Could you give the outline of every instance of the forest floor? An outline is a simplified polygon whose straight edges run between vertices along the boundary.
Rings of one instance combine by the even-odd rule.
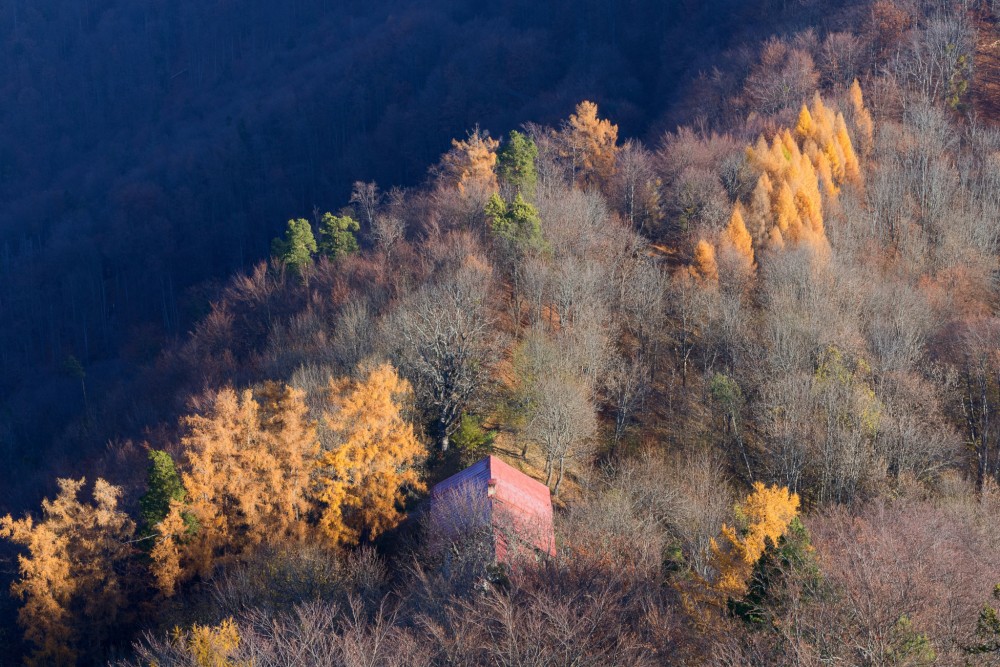
[[[974,64],[972,87],[972,95],[973,107],[979,119],[992,123],[1000,123],[1000,23],[986,11],[974,13],[978,36]]]

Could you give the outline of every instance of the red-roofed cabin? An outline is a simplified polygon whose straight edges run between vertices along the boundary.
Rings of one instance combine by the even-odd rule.
[[[555,555],[553,512],[549,488],[544,484],[526,475],[494,456],[488,456],[463,471],[452,476],[435,485],[431,491],[431,517],[434,530],[442,537],[454,539],[473,531],[488,528],[490,545],[494,559],[499,562],[506,562],[526,546],[545,554]]]

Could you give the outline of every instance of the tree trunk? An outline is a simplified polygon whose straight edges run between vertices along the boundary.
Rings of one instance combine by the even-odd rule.
[[[749,461],[745,445],[737,426],[735,414],[730,413],[731,428],[739,446],[743,458],[748,472],[748,480],[752,483],[754,482],[754,478]]]
[[[559,473],[557,479],[556,484],[553,491],[554,496],[558,497],[561,484],[563,480],[564,474],[564,465],[565,457],[560,457],[559,462]]]
[[[546,461],[546,487],[550,486],[553,470],[552,460],[549,456]]]
[[[438,443],[441,452],[447,452],[450,445],[450,435],[447,420],[445,414],[439,414],[437,421]]]

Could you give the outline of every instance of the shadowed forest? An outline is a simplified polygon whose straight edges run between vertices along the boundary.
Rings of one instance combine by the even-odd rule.
[[[1000,7],[994,0],[856,0],[504,2],[218,2],[12,1],[1,6],[0,261],[0,588],[0,663],[43,665],[994,665],[1000,658],[1000,326],[997,279],[1000,226]],[[496,564],[481,532],[442,536],[427,519],[429,488],[490,453],[550,487],[555,509],[555,556],[516,549]]]
[[[206,315],[233,272],[247,271],[269,255],[270,241],[289,219],[347,204],[353,181],[375,181],[385,188],[418,186],[450,141],[478,124],[499,136],[529,121],[556,125],[582,99],[595,99],[629,137],[649,136],[703,114],[680,89],[714,66],[719,53],[742,45],[742,30],[785,13],[793,25],[807,25],[818,9],[782,11],[781,3],[594,2],[589,4],[505,2],[482,8],[461,0],[434,3],[322,1],[187,3],[89,1],[84,3],[10,1],[0,11],[4,98],[0,155],[0,412],[1,512],[36,502],[54,459],[68,470],[118,436],[134,434],[164,418],[159,399],[138,402],[124,385]],[[98,415],[95,401],[123,391],[129,404]],[[88,433],[73,428],[89,410]]]

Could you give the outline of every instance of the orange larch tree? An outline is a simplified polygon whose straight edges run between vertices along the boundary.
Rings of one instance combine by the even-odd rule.
[[[186,433],[181,442],[184,449],[182,481],[188,495],[185,502],[173,502],[166,518],[157,526],[158,539],[152,550],[153,573],[163,594],[172,594],[175,584],[197,574],[206,575],[216,564],[238,556],[256,544],[305,537],[310,504],[307,495],[309,471],[318,446],[315,425],[308,420],[303,391],[268,382],[260,392],[265,404],[261,406],[249,389],[239,393],[228,387],[216,393],[204,414],[189,415],[182,420]]]
[[[842,114],[838,113],[835,122],[835,140],[844,158],[844,164],[845,180],[858,184],[861,182],[861,175],[859,163],[846,126],[845,120]]]
[[[718,268],[715,250],[713,244],[703,239],[696,244],[694,255],[694,264],[690,269],[693,276],[701,280],[712,283],[718,281]]]
[[[778,188],[774,208],[774,225],[788,241],[797,242],[802,236],[802,226],[792,187],[787,181],[782,180]]]
[[[850,88],[848,94],[851,105],[854,126],[857,130],[861,151],[864,157],[870,156],[874,148],[874,125],[871,114],[865,105],[861,88],[856,78]]]
[[[499,142],[477,127],[469,133],[465,140],[452,140],[452,149],[441,158],[441,175],[445,185],[456,188],[463,194],[470,194],[483,199],[499,189],[496,171],[497,153]]]
[[[598,118],[598,105],[589,101],[583,101],[577,105],[575,112],[569,118],[560,134],[563,146],[563,157],[570,159],[578,182],[582,185],[594,185],[601,186],[609,181],[614,171],[617,149],[618,126],[613,124],[609,120]]]
[[[769,143],[762,135],[754,145],[747,148],[747,160],[761,174],[748,203],[747,220],[752,239],[778,251],[788,244],[807,243],[819,249],[828,247],[823,217],[824,201],[834,204],[844,183],[862,184],[861,169],[843,115],[828,107],[817,92],[810,106],[802,104],[794,131],[787,129],[779,130]],[[860,99],[860,88],[852,87],[850,97],[856,124],[867,127],[869,133],[871,120]]]
[[[710,544],[711,566],[717,574],[710,587],[719,597],[722,604],[727,599],[740,599],[746,592],[753,568],[769,544],[776,545],[798,513],[800,498],[786,487],[767,486],[757,481],[747,499],[736,507],[737,520],[744,526],[740,529],[723,524],[721,532],[722,545],[714,538]]]
[[[817,149],[811,154],[811,158],[816,165],[816,169],[823,192],[831,199],[835,199],[839,194],[840,190],[834,179],[831,166],[826,154]]]
[[[305,534],[307,527],[306,521],[312,505],[309,495],[311,469],[319,448],[315,425],[309,418],[304,391],[281,383],[266,382],[258,394],[260,401],[260,421],[268,458],[261,470],[261,486],[279,491],[272,501],[266,522],[272,532],[291,538],[301,539]]]
[[[774,189],[770,176],[765,172],[760,176],[752,193],[746,217],[748,228],[756,242],[760,243],[767,239],[772,223],[772,200]]]
[[[749,268],[754,265],[754,254],[752,238],[746,227],[741,205],[737,205],[733,210],[729,223],[722,236],[722,242],[723,246],[732,250],[738,256],[742,258]]]
[[[331,410],[325,415],[326,425],[339,443],[334,448],[322,454],[316,462],[316,496],[322,507],[319,524],[327,539],[335,545],[356,543],[363,537],[371,539],[399,524],[404,516],[400,508],[407,492],[424,490],[416,464],[427,456],[426,447],[417,439],[413,427],[402,415],[405,404],[411,400],[412,390],[408,382],[400,377],[391,365],[383,364],[369,370],[359,381],[331,380],[330,389]]]
[[[815,130],[813,118],[807,106],[803,104],[800,111],[797,124],[795,130],[796,135],[802,140],[810,139],[814,134]]]
[[[19,576],[12,586],[12,593],[24,601],[18,619],[27,641],[34,646],[28,665],[74,665],[80,648],[98,646],[106,639],[107,630],[113,626],[127,602],[127,563],[131,552],[130,541],[134,534],[135,524],[118,506],[121,490],[99,478],[93,487],[93,503],[80,502],[78,496],[86,480],[59,479],[60,492],[55,499],[42,501],[42,519],[37,523],[29,516],[15,521],[10,515],[0,518],[0,538],[5,538],[25,548],[27,553],[18,556]]]

